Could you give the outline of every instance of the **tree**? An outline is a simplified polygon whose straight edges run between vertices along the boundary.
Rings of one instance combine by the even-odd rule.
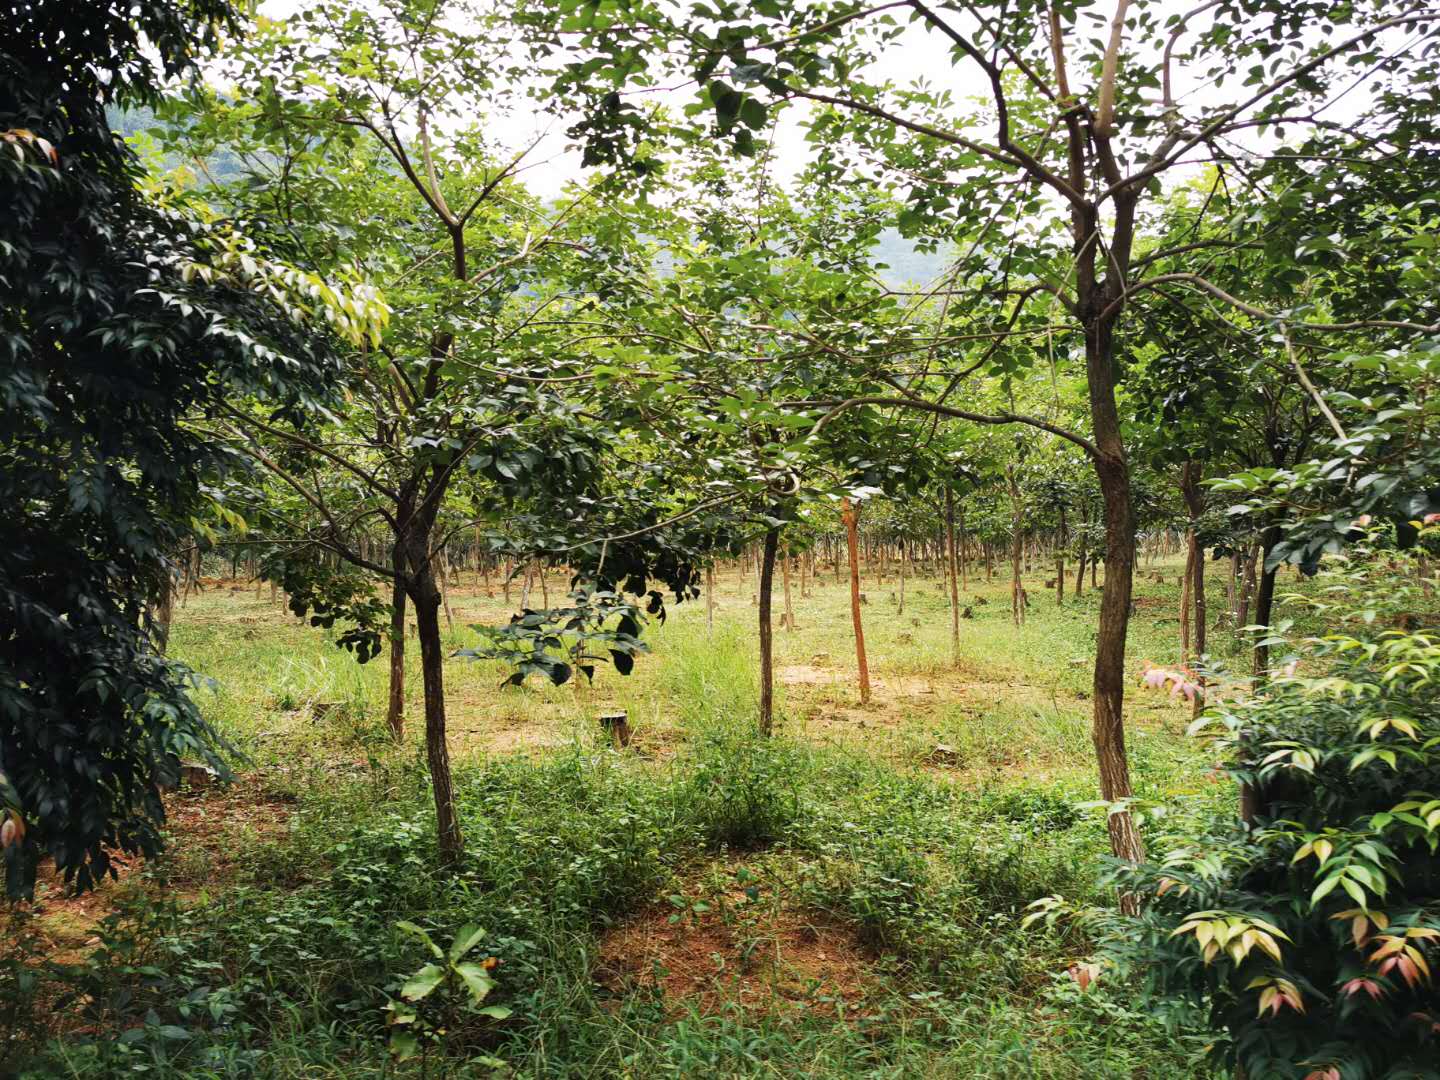
[[[563,48],[564,63],[554,66],[560,95],[592,104],[583,130],[592,160],[632,159],[643,170],[657,167],[656,129],[620,93],[654,85],[676,67],[699,84],[697,107],[713,116],[713,132],[748,154],[774,108],[807,102],[810,138],[838,183],[876,167],[907,195],[906,228],[968,244],[946,287],[978,339],[990,339],[930,379],[874,371],[874,389],[833,402],[834,409],[897,405],[986,424],[1027,423],[1066,437],[1089,457],[1103,494],[1107,571],[1097,630],[1093,730],[1103,797],[1121,805],[1131,794],[1123,725],[1124,655],[1132,588],[1134,508],[1117,388],[1124,375],[1118,339],[1136,295],[1173,284],[1227,302],[1227,294],[1200,274],[1156,272],[1171,250],[1138,250],[1146,223],[1140,208],[1171,171],[1200,156],[1237,157],[1222,149],[1248,129],[1291,123],[1317,133],[1306,142],[1334,178],[1352,156],[1391,160],[1367,132],[1388,130],[1398,114],[1407,119],[1400,140],[1429,138],[1424,122],[1393,87],[1429,74],[1434,60],[1395,35],[1431,29],[1433,14],[1383,2],[1347,9],[1356,26],[1336,35],[1329,4],[1222,1],[1165,19],[1153,4],[1120,0],[1099,36],[1085,34],[1085,9],[1036,3],[931,5],[919,0],[863,7],[844,4],[671,8],[637,0],[613,5],[562,2],[531,16],[542,56]],[[1072,346],[1088,391],[1088,434],[1008,411],[979,413],[951,402],[968,377],[1069,355]],[[904,49],[902,19],[948,44],[954,62],[977,73],[990,95],[984,108],[958,116],[947,90],[896,86],[871,76],[878,57]],[[1353,71],[1374,79],[1373,105],[1361,123],[1335,130],[1321,114],[1333,89]],[[1124,809],[1108,817],[1113,851],[1131,861],[1142,855],[1139,835]],[[1185,103],[1174,91],[1180,69],[1214,88],[1205,105]],[[1302,318],[1256,308],[1270,326]],[[1044,350],[1006,348],[1016,340],[1046,342]],[[1318,43],[1301,32],[1312,25],[1324,30]],[[1071,84],[1090,72],[1091,87]]]
[[[270,260],[240,233],[203,223],[142,193],[138,160],[109,130],[106,105],[154,100],[162,79],[180,76],[237,24],[230,6],[213,0],[140,3],[5,5],[7,32],[0,60],[0,171],[8,198],[0,229],[0,377],[0,494],[8,508],[0,533],[0,769],[29,829],[5,850],[9,891],[29,892],[42,853],[78,888],[88,888],[112,869],[111,852],[155,854],[161,846],[161,785],[176,783],[179,758],[199,756],[218,766],[221,745],[188,694],[197,677],[155,649],[148,602],[167,593],[177,554],[194,546],[210,525],[235,519],[217,495],[219,481],[236,464],[229,451],[184,426],[187,418],[248,394],[282,417],[317,409],[339,369],[330,327],[356,342],[371,337],[383,314],[363,288],[345,293]]]

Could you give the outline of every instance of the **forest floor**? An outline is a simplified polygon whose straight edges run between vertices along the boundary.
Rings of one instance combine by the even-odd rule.
[[[215,683],[197,691],[205,715],[237,750],[235,784],[189,787],[169,797],[170,851],[80,899],[47,877],[15,934],[27,961],[59,964],[54,982],[24,992],[67,1008],[30,1021],[12,1008],[11,1057],[44,1044],[45,1075],[108,1076],[141,1064],[158,1076],[388,1076],[380,1004],[425,956],[392,928],[404,918],[445,941],[464,921],[481,920],[509,1021],[474,1020],[456,1003],[426,1068],[441,1075],[607,1076],[694,1075],[1173,1077],[1202,1074],[1196,1055],[1205,1033],[1174,1034],[1128,1006],[1125,987],[1078,989],[1064,975],[1085,942],[1017,927],[1026,902],[1053,892],[1103,903],[1104,811],[1075,808],[1096,796],[1089,726],[1090,660],[1099,594],[1089,586],[1059,607],[1040,567],[1024,581],[1031,601],[1024,627],[1012,626],[1008,581],[971,572],[956,649],[943,581],[933,574],[899,583],[866,575],[864,615],[872,700],[860,704],[847,588],[826,571],[806,592],[792,579],[797,629],[776,629],[777,737],[767,745],[755,739],[754,577],[734,571],[720,575],[713,627],[701,601],[670,605],[629,678],[603,666],[594,681],[504,689],[498,664],[451,659],[446,669],[449,730],[472,867],[458,884],[432,876],[415,638],[408,639],[407,745],[391,746],[382,727],[389,657],[363,665],[248,584],[212,580],[177,612],[172,650]],[[1190,705],[1136,687],[1127,693],[1127,732],[1137,797],[1170,810],[1172,832],[1224,804],[1202,748],[1184,735]],[[1129,667],[1177,662],[1178,565],[1138,574]],[[454,649],[477,643],[473,624],[500,624],[512,610],[469,572],[450,591]],[[596,717],[626,710],[635,733],[629,750],[615,751]],[[552,599],[566,589],[558,571],[547,582]]]

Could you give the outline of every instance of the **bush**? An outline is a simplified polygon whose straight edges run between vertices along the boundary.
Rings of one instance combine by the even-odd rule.
[[[1337,574],[1322,592],[1321,616],[1343,631],[1306,639],[1269,683],[1237,702],[1212,708],[1198,726],[1216,732],[1223,770],[1246,789],[1251,821],[1230,814],[1207,835],[1149,865],[1117,870],[1120,887],[1155,898],[1136,920],[1094,910],[1082,913],[1099,937],[1103,959],[1120,970],[1139,969],[1148,1000],[1174,1019],[1204,1008],[1213,1026],[1227,1033],[1214,1054],[1252,1078],[1350,1080],[1440,1077],[1440,1001],[1432,975],[1440,929],[1440,634],[1376,627],[1369,597],[1412,590],[1425,597],[1403,564],[1371,562],[1365,571]],[[1054,899],[1040,902],[1040,912],[1055,915],[1070,909]]]

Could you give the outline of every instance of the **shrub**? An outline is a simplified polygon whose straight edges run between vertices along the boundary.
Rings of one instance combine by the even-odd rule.
[[[1203,1007],[1212,1025],[1226,1033],[1214,1053],[1252,1078],[1354,1080],[1440,1077],[1440,999],[1432,974],[1440,933],[1440,634],[1376,627],[1369,596],[1393,596],[1415,586],[1403,563],[1369,561],[1365,570],[1334,575],[1317,606],[1337,632],[1304,640],[1270,683],[1237,701],[1213,707],[1196,727],[1215,732],[1224,772],[1246,788],[1251,821],[1229,814],[1204,836],[1150,864],[1116,871],[1121,888],[1155,897],[1135,920],[1095,909],[1081,913],[1097,935],[1104,961],[1120,970],[1139,969],[1148,1001],[1173,1018]],[[1052,898],[1040,902],[1037,917],[1072,910]]]

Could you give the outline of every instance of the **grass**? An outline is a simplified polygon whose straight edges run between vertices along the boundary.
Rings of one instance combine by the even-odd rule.
[[[362,666],[259,594],[218,584],[188,601],[173,632],[174,652],[216,680],[203,710],[243,755],[234,787],[180,794],[171,801],[173,845],[165,857],[84,902],[49,893],[15,919],[13,956],[0,962],[0,999],[16,1002],[0,1063],[23,1075],[207,1077],[524,1076],[1198,1077],[1201,1033],[1167,1031],[1132,1005],[1128,986],[1078,987],[1064,974],[1086,943],[1019,928],[1025,904],[1049,893],[1094,900],[1106,850],[1102,813],[1075,807],[1094,796],[1087,698],[1096,593],[1057,609],[1036,576],[1027,626],[1010,626],[1005,584],[972,584],[957,654],[952,656],[948,610],[935,580],[909,581],[902,615],[888,582],[867,584],[866,631],[875,686],[870,705],[857,701],[846,591],[826,578],[796,604],[799,630],[777,632],[780,733],[767,743],[752,736],[756,697],[751,579],[724,576],[713,630],[699,605],[679,605],[645,634],[653,650],[627,679],[603,669],[595,684],[501,690],[497,665],[456,661],[447,666],[447,702],[468,860],[454,877],[435,874],[432,817],[417,730],[397,749],[382,736],[386,662]],[[446,942],[462,924],[479,923],[506,1020],[477,1016],[458,999],[440,1001],[435,1020],[446,1032],[422,1058],[397,1066],[386,1049],[385,1007],[426,955],[400,923],[405,919]],[[1188,710],[1136,690],[1127,704],[1137,794],[1172,811],[1143,827],[1175,830],[1229,798],[1200,780],[1207,763],[1182,736]],[[1132,640],[1133,663],[1175,660],[1175,587],[1142,584]],[[468,624],[502,619],[504,602],[467,586],[453,594],[455,648],[475,641]],[[609,747],[594,717],[623,707],[637,730],[630,753]],[[67,964],[41,968],[64,928]],[[420,715],[413,646],[407,712]]]

